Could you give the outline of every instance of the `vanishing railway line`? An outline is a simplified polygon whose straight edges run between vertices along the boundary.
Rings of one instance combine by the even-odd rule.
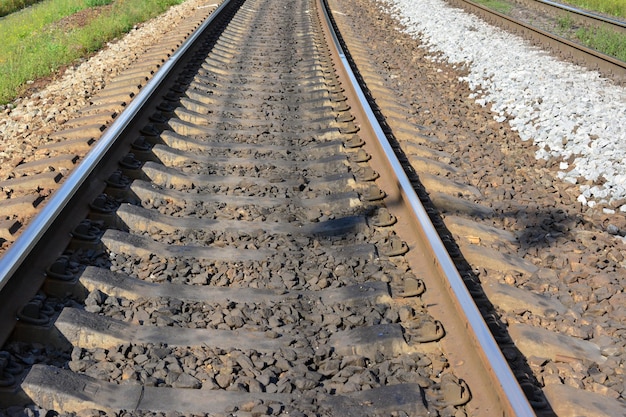
[[[591,343],[514,323],[505,329],[490,304],[506,309],[505,298],[518,300],[509,308],[551,317],[569,314],[559,303],[512,287],[479,284],[465,260],[491,268],[544,277],[553,276],[527,261],[506,255],[515,242],[514,235],[463,217],[490,217],[496,210],[470,202],[481,195],[477,188],[444,179],[456,170],[441,163],[446,154],[426,148],[433,143],[406,120],[388,92],[370,71],[362,43],[348,42],[350,54],[337,51],[319,4],[302,0],[285,2],[233,0],[203,9],[167,43],[156,46],[96,97],[81,119],[69,122],[46,148],[47,159],[16,168],[32,182],[53,176],[41,166],[72,167],[79,152],[92,149],[7,253],[1,264],[2,350],[0,404],[5,407],[29,405],[62,413],[144,414],[177,412],[186,415],[527,415],[552,413],[526,359],[539,349],[555,361],[605,362],[607,353]],[[355,76],[342,65],[355,62],[368,92],[352,86]],[[25,176],[4,186],[29,189]],[[373,111],[360,106],[365,95],[378,103]],[[330,4],[343,34],[341,6]],[[470,244],[453,241],[446,228],[469,239]],[[567,396],[552,388],[550,402]],[[483,247],[486,242],[506,249],[500,253]],[[443,225],[437,213],[448,210]],[[30,193],[22,204],[31,210]],[[121,102],[128,108],[118,115]]]
[[[130,69],[103,97],[74,128],[57,134],[59,149],[92,145],[89,136],[109,123],[110,127],[2,259],[3,303],[2,404],[7,407],[33,406],[62,413],[172,413],[207,415],[380,415],[533,414],[531,409],[427,218],[395,157],[376,123],[370,110],[362,110],[342,53],[336,50],[318,3],[300,0],[285,2],[235,0],[223,3],[181,47],[171,47],[173,59],[158,65],[162,68],[115,121],[110,123],[112,104],[146,78],[144,70]],[[420,297],[431,291],[438,305],[430,308]],[[408,244],[397,233],[415,229]]]

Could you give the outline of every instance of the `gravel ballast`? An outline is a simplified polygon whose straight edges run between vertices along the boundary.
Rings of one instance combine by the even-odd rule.
[[[432,54],[432,59],[444,61],[467,69],[468,75],[460,80],[467,82],[473,92],[471,97],[484,106],[490,106],[496,121],[509,123],[512,129],[518,132],[522,140],[531,141],[538,147],[536,158],[556,161],[559,165],[558,177],[565,181],[579,185],[580,193],[577,201],[590,207],[602,202],[607,206],[604,210],[608,215],[613,210],[626,212],[626,165],[621,161],[626,151],[626,89],[600,77],[598,73],[558,60],[518,37],[495,28],[474,16],[452,7],[440,0],[419,0],[419,7],[414,0],[391,0],[388,4],[388,11],[399,19],[405,27],[406,33],[421,40]]]
[[[463,196],[462,202],[475,202],[488,209],[481,211],[470,205],[453,206],[437,196],[437,188],[424,184],[426,200],[430,199],[448,227],[456,224],[455,215],[486,225],[511,232],[514,239],[490,242],[460,229],[452,233],[469,265],[459,264],[459,269],[476,280],[465,280],[471,292],[480,293],[479,288],[491,288],[492,283],[513,287],[519,295],[525,291],[548,298],[559,311],[565,305],[567,314],[545,314],[535,309],[530,315],[527,305],[521,308],[496,301],[492,291],[486,294],[496,311],[485,308],[484,314],[497,339],[504,340],[509,330],[524,324],[546,335],[544,329],[569,337],[573,345],[580,340],[593,343],[608,360],[591,366],[581,359],[563,363],[562,358],[545,359],[545,351],[533,352],[527,349],[519,356],[506,351],[520,384],[545,393],[528,399],[539,409],[548,403],[561,411],[571,402],[563,392],[575,392],[569,399],[592,395],[600,399],[587,401],[600,407],[611,404],[622,408],[624,391],[622,369],[625,357],[623,324],[624,252],[624,216],[617,210],[625,202],[582,204],[578,200],[581,185],[595,185],[583,177],[577,185],[557,178],[561,162],[572,163],[559,158],[535,158],[542,145],[531,140],[522,140],[506,118],[500,122],[486,103],[477,102],[476,87],[470,87],[471,64],[449,63],[442,52],[424,46],[423,32],[406,30],[411,24],[387,1],[352,0],[335,15],[342,32],[353,32],[346,42],[357,64],[377,103],[384,103],[394,98],[398,115],[389,112],[385,117],[404,156],[411,162],[420,180],[433,178],[426,159],[431,158],[451,166],[432,170],[440,178],[477,187],[481,196]],[[509,271],[506,266],[491,265],[482,257],[472,256],[473,250],[481,246],[512,254],[540,268],[539,273]],[[455,19],[440,24],[439,30],[454,33]],[[425,1],[410,6],[425,13],[439,13],[426,7]],[[588,412],[584,415],[620,415],[624,412]],[[553,99],[548,89],[538,103]],[[418,133],[408,133],[401,129],[412,124]],[[596,370],[601,370],[602,383],[597,382]],[[583,68],[571,66],[572,71],[585,72]],[[483,47],[491,45],[486,37]],[[511,71],[502,65],[501,71]]]
[[[557,187],[559,192],[553,194],[559,198],[548,198],[556,201],[554,210],[547,211],[546,207],[553,207],[545,204],[545,200],[540,200],[535,194],[527,200],[519,200],[520,205],[526,204],[525,201],[532,201],[532,204],[529,203],[523,210],[513,211],[514,216],[508,217],[503,220],[504,225],[511,224],[524,226],[522,237],[520,239],[522,243],[533,241],[528,250],[528,246],[524,246],[528,253],[535,263],[550,267],[559,271],[559,276],[542,277],[537,283],[530,279],[509,275],[505,277],[506,282],[530,288],[538,292],[552,295],[556,297],[553,293],[559,292],[558,298],[575,311],[577,315],[571,315],[564,320],[560,317],[556,320],[552,321],[548,319],[535,317],[528,313],[518,319],[521,321],[530,321],[543,327],[552,328],[556,327],[566,333],[571,333],[579,337],[592,340],[602,346],[606,353],[611,349],[616,351],[607,363],[599,367],[600,373],[596,372],[596,368],[591,368],[590,372],[585,369],[576,371],[575,366],[581,366],[577,363],[573,365],[560,363],[555,364],[551,362],[547,364],[538,361],[530,363],[536,368],[542,368],[543,376],[543,381],[546,383],[557,381],[557,385],[562,383],[561,379],[564,379],[565,384],[578,387],[584,387],[591,391],[609,393],[610,396],[623,398],[624,390],[623,378],[620,369],[622,369],[623,359],[626,356],[621,335],[623,334],[623,303],[619,301],[623,299],[623,285],[621,284],[623,275],[620,263],[623,265],[623,257],[620,255],[625,252],[619,248],[615,249],[610,245],[615,245],[615,241],[621,242],[621,239],[615,239],[612,235],[623,236],[624,227],[619,227],[620,225],[618,218],[623,216],[615,216],[612,214],[613,210],[618,211],[623,207],[626,201],[623,196],[619,198],[613,197],[612,204],[604,203],[598,203],[601,199],[591,199],[591,194],[589,194],[590,198],[585,197],[586,201],[586,206],[576,201],[576,197],[571,197],[579,187],[588,187],[589,189],[594,185],[591,180],[585,179],[579,174],[575,174],[580,176],[575,184],[571,181],[564,182],[566,185],[565,191],[559,196],[561,189]],[[560,136],[557,135],[558,132],[567,131],[566,126],[561,122],[564,127],[553,127],[550,134],[544,133],[548,139],[552,136],[561,138],[559,143],[555,143],[552,147],[568,148],[570,152],[566,157],[563,153],[560,154],[550,147],[546,148],[546,142],[539,142],[538,138],[532,137],[526,138],[521,133],[527,129],[539,137],[539,129],[531,127],[536,125],[540,125],[542,129],[548,129],[548,123],[556,123],[556,116],[553,114],[561,114],[556,111],[560,109],[564,111],[571,105],[572,107],[576,102],[583,103],[587,99],[589,113],[596,112],[601,116],[608,116],[606,108],[610,105],[618,110],[621,109],[622,113],[619,113],[613,110],[614,123],[618,123],[625,118],[623,116],[623,111],[624,96],[623,89],[616,87],[605,81],[600,80],[599,76],[593,73],[581,70],[581,68],[567,65],[550,58],[554,66],[561,66],[572,72],[589,74],[589,81],[584,81],[584,77],[578,82],[585,88],[589,88],[593,85],[608,89],[613,98],[606,94],[604,101],[597,103],[589,100],[590,94],[580,92],[580,96],[576,100],[561,98],[562,103],[553,97],[554,91],[565,94],[574,91],[574,81],[571,81],[573,87],[564,87],[560,84],[563,80],[567,80],[567,76],[554,75],[548,76],[546,70],[536,71],[526,70],[525,74],[521,66],[525,65],[521,59],[513,63],[517,75],[520,80],[523,76],[541,73],[543,81],[546,85],[543,87],[538,86],[540,81],[523,80],[523,81],[528,88],[522,97],[525,97],[522,104],[527,102],[532,104],[531,108],[526,111],[534,116],[530,117],[528,122],[524,122],[525,119],[519,117],[513,118],[512,114],[513,110],[522,106],[515,104],[514,98],[520,94],[509,93],[504,97],[504,88],[508,89],[505,84],[514,82],[506,77],[512,78],[513,70],[505,68],[505,64],[509,60],[503,56],[506,52],[497,52],[492,55],[498,59],[493,65],[497,65],[497,69],[485,69],[483,73],[474,74],[474,67],[478,65],[477,61],[484,58],[473,58],[473,63],[469,64],[464,61],[454,61],[450,59],[451,64],[462,69],[470,74],[452,78],[460,81],[458,85],[460,86],[461,82],[465,82],[472,87],[472,94],[467,92],[463,93],[463,97],[471,96],[473,101],[485,106],[484,113],[488,108],[497,109],[501,108],[502,114],[497,112],[493,114],[493,120],[487,118],[488,124],[475,123],[479,125],[489,126],[492,127],[497,124],[505,130],[510,130],[509,125],[517,130],[525,141],[526,146],[521,146],[524,148],[520,152],[528,150],[529,156],[528,161],[532,161],[535,153],[534,149],[530,149],[533,142],[537,145],[537,150],[536,155],[541,156],[538,162],[536,169],[539,174],[543,174],[540,181],[533,180],[529,178],[527,182],[530,184],[536,184],[534,191],[542,190],[549,187],[545,183],[552,181],[551,175],[548,175],[547,172],[551,166],[553,172],[560,171],[563,178],[573,166],[577,157],[576,153],[572,151],[574,148],[569,139],[573,135],[567,135],[567,141],[563,133],[559,133]],[[484,178],[489,179],[487,188],[482,189],[486,195],[495,193],[495,190],[499,190],[503,189],[507,194],[503,194],[502,201],[493,204],[497,209],[509,214],[509,204],[513,206],[513,202],[518,203],[517,197],[522,196],[522,188],[518,181],[520,177],[525,177],[524,169],[530,170],[536,168],[530,163],[526,164],[520,163],[522,170],[508,168],[504,174],[500,171],[497,171]],[[484,139],[481,135],[481,143],[493,146],[499,151],[501,146],[504,151],[510,151],[505,157],[498,160],[498,156],[502,153],[493,152],[492,156],[483,157],[481,154],[481,158],[476,160],[473,159],[467,163],[478,167],[488,166],[492,168],[497,166],[502,160],[502,165],[509,164],[517,157],[518,153],[513,153],[514,145],[510,145],[510,149],[502,145],[499,137],[494,137],[492,144],[490,139]],[[616,222],[618,226],[616,226],[612,223],[608,223],[594,222],[592,231],[587,230],[583,232],[572,233],[573,237],[568,237],[567,234],[554,232],[558,227],[563,229],[563,231],[569,230],[569,218],[574,219],[576,213],[584,213],[589,216],[603,210],[601,210],[603,206],[605,209],[605,215],[600,217],[608,222]],[[440,108],[445,106],[445,99],[448,92],[444,90],[439,95],[437,100],[433,102],[417,101],[422,99],[416,94],[410,90],[409,82],[405,82],[403,85],[406,90],[403,90],[403,94],[398,94],[399,96],[414,97],[416,102],[425,108],[429,106],[433,112],[433,116],[440,116],[443,111]],[[479,22],[463,29],[463,19],[474,19],[463,13],[461,17],[455,16],[453,21],[448,21],[444,32],[451,34],[445,36],[455,36],[452,34],[458,30],[452,28],[456,26],[466,31],[466,40],[480,26],[485,25]],[[584,273],[586,274],[587,268],[591,270],[596,267],[596,262],[612,274],[611,276],[604,275],[594,279],[593,285],[580,270],[586,265]],[[59,103],[67,99],[69,104],[73,100],[80,100],[71,98],[70,94],[76,94],[83,99],[88,96],[87,92],[79,89],[67,88],[62,89],[57,88],[56,92],[61,91],[65,94],[67,94],[67,98],[59,98]],[[376,40],[372,39],[368,46],[373,50],[382,51],[380,55],[387,54],[385,63],[392,60],[389,56],[395,54],[395,49],[383,47]],[[7,108],[5,115],[7,116],[11,115],[17,117],[21,113],[17,110],[24,110],[27,106],[30,111],[36,108],[32,104],[27,103],[34,103],[25,99],[17,103],[18,109],[12,112]],[[111,74],[120,70],[113,70],[115,63],[118,62],[121,66],[124,59],[124,54],[120,53],[110,53],[108,57],[111,61],[106,64],[107,68],[111,68]],[[58,100],[50,95],[40,93],[33,98],[38,106],[43,106],[48,102],[53,103],[53,100]],[[431,44],[431,52],[429,53],[434,61],[444,63],[448,61],[445,54],[437,51]],[[541,227],[531,228],[536,224],[532,222],[536,219],[531,215],[535,215],[538,218],[537,223],[541,220],[545,220],[550,229],[551,234],[547,234]],[[40,116],[34,113],[29,113],[29,117],[31,121],[30,129],[36,128],[41,125]],[[126,264],[135,264],[120,254],[115,260],[116,266],[121,268],[126,267]],[[506,50],[507,54],[514,49],[510,44],[513,42],[510,36],[498,31],[503,38],[507,39]],[[588,135],[589,142],[599,143],[601,139],[605,137],[610,138],[610,135],[600,135],[593,133],[597,136]],[[618,125],[610,126],[608,122],[604,122],[608,127],[602,131],[607,132],[611,129],[622,129],[621,134],[621,139],[614,142],[623,142],[623,128]],[[568,202],[577,207],[572,210],[558,211],[556,208],[557,202],[560,210],[561,206]],[[436,15],[438,8],[427,8],[429,2],[424,2],[424,7],[412,5],[410,7],[414,9],[425,10],[433,10]],[[450,142],[459,143],[463,143],[463,138],[453,132],[450,135]],[[569,261],[557,257],[570,252],[573,264],[572,269],[576,270],[570,271]],[[43,124],[44,129],[56,130],[61,127],[51,127],[54,121],[54,117]],[[598,259],[592,256],[584,255],[578,255],[584,246],[588,250],[595,253]],[[599,230],[595,227],[597,224],[608,225],[606,229],[609,234],[599,233]],[[326,283],[323,285],[318,282],[311,282],[307,279],[305,284],[314,287],[324,288]],[[601,319],[592,325],[583,324],[591,321],[590,317],[597,314]],[[390,9],[396,15],[402,19],[407,20],[397,9],[398,5]],[[474,153],[479,154],[479,147],[475,145],[468,152],[462,155]],[[596,165],[601,165],[602,170],[609,166],[617,165],[616,161],[609,164],[600,162]],[[503,104],[497,104],[493,98],[501,94],[503,97]],[[581,119],[575,122],[581,124],[585,117],[581,111],[574,116]],[[589,129],[602,125],[590,118],[590,125]],[[494,83],[500,77],[496,77],[495,72],[499,72],[507,74],[503,79]],[[488,82],[494,85],[499,85],[499,88],[493,87],[495,92],[490,92],[487,87]],[[418,33],[427,33],[422,29],[410,31],[414,36]],[[410,74],[412,69],[404,65],[403,72]],[[609,383],[602,384],[595,381],[605,378]],[[504,176],[508,173],[513,175],[514,179],[511,181]],[[506,185],[502,187],[502,183],[492,178],[506,178],[502,181]],[[20,135],[7,135],[7,138],[18,139]],[[398,39],[390,39],[388,43],[394,42],[394,45],[399,44]],[[561,91],[557,89],[553,90],[553,84],[561,85]],[[453,116],[449,119],[457,119],[457,123],[461,124],[455,114],[449,110]],[[443,117],[433,117],[439,123],[443,123]],[[410,81],[415,85],[420,85],[417,81],[417,76]],[[462,163],[461,157],[457,158],[455,155],[454,162]],[[463,123],[471,124],[474,120],[479,121],[479,117]],[[490,71],[494,73],[487,78],[484,74]],[[445,138],[444,134],[437,130],[437,135]],[[464,50],[469,50],[474,47],[467,46],[463,46]],[[78,68],[71,70],[72,74],[76,70],[74,74],[78,73]],[[541,245],[535,242],[533,239],[540,239]],[[441,75],[446,75],[449,73],[440,70]],[[254,213],[249,215],[246,213],[245,217],[254,217]],[[418,53],[414,53],[413,58],[417,60]],[[610,308],[604,309],[607,303],[610,303]],[[195,277],[192,266],[192,273],[190,279]],[[538,52],[542,59],[547,57]],[[616,340],[619,344],[617,348],[614,345]],[[454,49],[461,44],[460,39]],[[515,120],[519,121],[520,125],[515,125]],[[138,28],[137,33],[141,32],[143,28]],[[395,74],[389,77],[396,80]],[[58,119],[62,124],[63,116]],[[10,160],[12,157],[6,157],[5,161]],[[182,207],[181,212],[189,209]],[[621,101],[615,99],[615,97],[621,97]],[[2,121],[0,121],[0,130],[2,130]],[[25,135],[31,135],[27,129]],[[30,138],[34,142],[34,133]],[[488,158],[494,158],[495,164]],[[602,187],[607,187],[608,181],[607,181]],[[405,20],[405,24],[408,28],[410,26]],[[195,5],[201,3],[194,0]],[[169,25],[162,21],[161,25]],[[581,127],[579,127],[576,133],[580,132]],[[484,56],[485,61],[490,56]],[[93,76],[100,77],[95,72]],[[520,141],[515,141],[515,147]],[[614,261],[613,256],[619,256]],[[599,160],[606,159],[608,157],[603,157]],[[546,213],[545,218],[540,216]],[[422,122],[417,125],[427,124]],[[548,165],[548,169],[542,169]],[[594,216],[592,220],[598,220]],[[356,271],[350,271],[353,275]],[[609,346],[608,350],[603,346]],[[230,214],[221,212],[223,215]],[[428,42],[433,42],[429,38]],[[542,222],[540,226],[545,226]],[[588,228],[592,227],[588,223]],[[43,114],[47,113],[44,109]],[[582,147],[583,152],[586,148]],[[515,321],[512,317],[511,322]],[[515,42],[523,43],[517,40]],[[543,245],[545,239],[546,245]],[[577,165],[575,168],[580,169]],[[553,77],[552,81],[549,77]],[[478,84],[479,80],[482,84]],[[88,81],[85,85],[89,85]],[[40,100],[43,96],[44,100]],[[45,138],[45,134],[41,135]],[[544,210],[540,210],[543,206]],[[617,268],[617,272],[613,268]],[[591,297],[592,301],[588,301]],[[440,3],[444,8],[443,3]],[[458,11],[453,12],[458,14]],[[546,103],[551,103],[546,106]],[[471,136],[471,133],[466,135]],[[553,226],[552,222],[556,223]],[[568,377],[563,377],[564,374]],[[601,374],[601,377],[596,376]],[[474,40],[475,43],[479,41]],[[106,77],[108,81],[108,74]],[[590,150],[588,146],[586,149]],[[573,372],[570,368],[574,369]],[[618,370],[619,374],[615,371]],[[419,113],[425,113],[420,111]],[[562,114],[568,114],[567,112]],[[567,228],[563,225],[567,225]],[[127,47],[132,48],[132,46]],[[605,219],[610,218],[610,220]],[[454,10],[450,9],[445,10]]]
[[[50,83],[40,80],[28,82],[34,86],[28,94],[0,107],[0,180],[11,178],[13,169],[20,163],[36,160],[41,157],[36,150],[51,141],[50,136],[53,132],[64,130],[67,122],[80,116],[79,111],[89,105],[91,98],[105,87],[118,74],[127,68],[140,57],[142,53],[153,45],[168,32],[164,28],[172,28],[194,13],[197,9],[207,7],[207,2],[200,0],[188,0],[182,4],[172,7],[165,13],[145,23],[136,25],[126,36],[107,43],[103,49],[89,59],[74,63],[66,68],[63,74],[54,74]]]

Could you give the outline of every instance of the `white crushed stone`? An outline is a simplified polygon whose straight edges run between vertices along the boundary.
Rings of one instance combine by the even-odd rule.
[[[599,73],[560,61],[515,35],[503,31],[459,9],[452,8],[440,0],[389,0],[385,7],[405,26],[406,33],[421,40],[432,54],[431,59],[467,68],[470,75],[461,79],[467,82],[473,92],[470,97],[483,106],[490,104],[496,121],[509,123],[524,141],[532,140],[538,147],[536,158],[560,160],[558,177],[573,184],[580,184],[579,202],[590,207],[603,203],[613,205],[620,204],[619,211],[626,212],[626,121],[626,89],[602,78]],[[590,186],[582,183],[588,180],[594,181],[600,179],[605,182],[601,185]]]

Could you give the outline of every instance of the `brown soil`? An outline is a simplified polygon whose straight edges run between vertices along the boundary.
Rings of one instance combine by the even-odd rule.
[[[113,8],[113,4],[102,6],[84,9],[66,17],[50,25],[45,29],[50,31],[59,30],[66,32],[76,28],[84,27],[92,21],[102,15],[110,12]],[[63,66],[54,73],[44,77],[39,78],[29,83],[20,95],[22,97],[28,97],[44,88],[51,83],[61,78],[69,66]]]
[[[66,17],[50,25],[50,29],[54,30],[59,29],[66,31],[76,28],[84,27],[85,26],[98,17],[111,11],[114,5],[110,3],[109,5],[87,8]]]

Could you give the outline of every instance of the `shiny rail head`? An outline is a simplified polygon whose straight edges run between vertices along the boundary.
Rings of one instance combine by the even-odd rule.
[[[452,293],[456,298],[456,303],[468,319],[469,327],[477,344],[485,354],[484,359],[488,362],[487,367],[492,370],[503,394],[502,400],[504,408],[510,411],[511,415],[522,416],[536,416],[525,395],[481,315],[432,223],[376,117],[355,75],[343,49],[337,33],[333,30],[334,26],[329,6],[325,0],[320,0],[325,19],[332,31],[331,37],[340,58],[343,69],[350,81],[355,93],[379,144],[382,149],[390,167],[390,172],[394,173],[399,188],[410,206],[424,233],[430,243],[438,265],[448,281]]]

